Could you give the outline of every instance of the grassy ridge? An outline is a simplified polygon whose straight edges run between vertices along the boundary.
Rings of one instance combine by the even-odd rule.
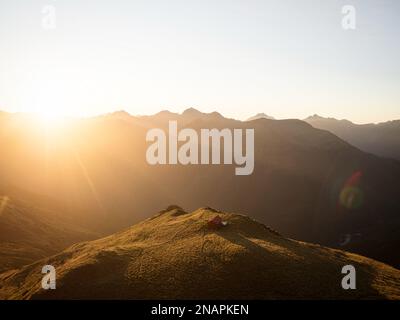
[[[171,207],[157,215],[116,234],[97,240],[74,245],[61,253],[20,269],[0,275],[0,297],[11,299],[118,299],[256,299],[400,299],[400,271],[384,264],[355,254],[288,239],[265,226],[245,216],[220,212],[207,207],[188,213],[177,207]],[[57,290],[45,291],[40,288],[41,268],[45,263],[57,267]],[[345,290],[341,289],[342,267],[348,264],[355,265],[357,272],[357,290]],[[207,222],[218,214],[229,224],[221,229],[212,230],[207,227]]]

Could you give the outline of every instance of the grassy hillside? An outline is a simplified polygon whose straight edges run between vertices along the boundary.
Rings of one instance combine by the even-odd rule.
[[[361,256],[285,238],[267,227],[245,216],[219,212],[206,207],[188,214],[178,207],[171,207],[155,216],[114,235],[94,241],[77,244],[56,255],[20,269],[0,275],[0,297],[11,299],[89,299],[93,298],[108,299],[228,299],[400,299],[400,271],[384,264]],[[49,263],[57,268],[57,290],[44,291],[40,288],[41,278],[41,267]],[[342,290],[341,285],[341,268],[348,264],[355,265],[357,272],[357,290]],[[218,229],[210,229],[206,222],[218,215],[228,222],[228,226]]]

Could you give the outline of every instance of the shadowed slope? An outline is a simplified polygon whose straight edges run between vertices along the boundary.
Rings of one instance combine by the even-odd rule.
[[[0,272],[13,268],[17,268],[43,258],[54,254],[77,242],[90,239],[94,239],[97,236],[92,232],[79,227],[71,223],[68,217],[56,211],[45,209],[30,202],[26,202],[0,192]]]
[[[285,238],[263,225],[245,216],[220,212],[206,207],[188,214],[178,207],[171,207],[155,216],[114,235],[98,240],[75,245],[59,254],[16,271],[0,275],[0,297],[15,299],[41,299],[45,298],[66,299],[87,299],[91,298],[110,299],[198,299],[298,299],[321,299],[338,298],[343,299],[400,298],[400,271],[386,265],[361,256]],[[57,269],[57,289],[49,291],[40,290],[41,269],[44,264],[52,264]],[[341,289],[342,267],[348,264],[355,265],[357,272],[357,290],[346,290]],[[217,230],[209,230],[206,222],[217,215],[229,222],[227,226]]]

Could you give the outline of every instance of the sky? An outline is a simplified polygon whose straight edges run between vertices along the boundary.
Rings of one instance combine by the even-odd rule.
[[[179,113],[190,106],[206,112],[217,111],[228,117],[245,119],[257,113],[263,112],[276,118],[303,118],[315,114],[349,120],[357,123],[380,122],[400,118],[400,0],[270,0],[169,1],[103,0],[0,0],[0,110],[15,112],[48,112],[71,116],[90,116],[123,109],[132,114],[152,114],[165,109]],[[352,5],[356,10],[356,29],[346,30],[342,27],[343,5]]]

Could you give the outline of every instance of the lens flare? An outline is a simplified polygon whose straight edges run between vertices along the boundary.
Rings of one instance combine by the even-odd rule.
[[[356,171],[348,178],[341,191],[339,197],[339,204],[348,209],[355,209],[359,208],[363,205],[364,199],[364,194],[362,190],[359,186],[362,176],[362,171]]]

